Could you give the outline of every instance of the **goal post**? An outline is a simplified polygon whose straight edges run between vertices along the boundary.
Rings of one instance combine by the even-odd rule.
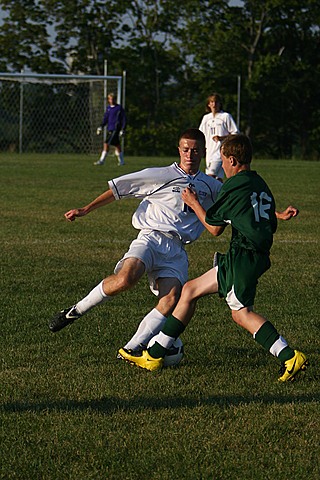
[[[7,151],[23,153],[97,153],[102,149],[103,138],[96,136],[96,129],[101,123],[105,109],[107,93],[112,92],[116,95],[118,104],[124,102],[122,85],[124,80],[122,76],[90,75],[13,73],[0,73],[0,114],[2,120],[0,126],[0,151]],[[104,88],[107,83],[108,91]]]

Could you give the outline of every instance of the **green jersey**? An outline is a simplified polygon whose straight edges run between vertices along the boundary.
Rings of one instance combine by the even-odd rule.
[[[223,185],[219,193],[215,203],[206,213],[206,222],[211,225],[220,226],[231,224],[232,228],[232,234],[231,245],[260,252],[269,252],[273,241],[273,236],[277,227],[277,219],[275,213],[275,202],[272,194],[269,188],[263,179],[254,171],[250,171],[244,170],[229,178]]]

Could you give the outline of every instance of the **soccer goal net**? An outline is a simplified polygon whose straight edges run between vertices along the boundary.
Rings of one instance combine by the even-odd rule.
[[[116,96],[118,103],[121,103],[121,94],[122,76],[62,75],[30,74],[14,74],[0,73],[0,151],[6,151],[26,153],[97,153],[102,147],[103,138],[96,136],[97,127],[101,124],[106,105],[107,93],[113,92]]]

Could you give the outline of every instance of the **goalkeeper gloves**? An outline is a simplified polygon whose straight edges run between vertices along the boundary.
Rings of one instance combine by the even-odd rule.
[[[103,129],[102,128],[100,125],[97,129],[96,134],[99,135],[101,134]]]

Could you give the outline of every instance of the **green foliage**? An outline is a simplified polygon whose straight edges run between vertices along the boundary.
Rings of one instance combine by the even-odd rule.
[[[56,49],[55,53],[62,62],[69,58],[71,71],[77,72],[80,71],[89,74],[103,74],[103,60],[108,57],[111,46],[121,38],[120,25],[121,27],[121,17],[124,12],[124,2],[116,0],[102,1],[98,1],[78,0],[73,2],[67,1],[60,1],[58,2],[49,0],[45,2],[55,20],[56,41],[55,39]]]
[[[51,24],[51,20],[48,16],[41,3],[34,0],[21,1],[1,0],[0,5],[5,14],[0,35],[0,63],[1,71],[13,70],[19,72],[26,67],[32,69],[38,73],[47,73],[53,72],[58,73],[62,71],[58,61],[50,59],[50,49],[51,47],[48,36],[48,29]]]
[[[168,165],[175,158],[126,157],[126,164],[120,171],[115,158],[109,157],[105,167],[99,168],[91,166],[95,159],[89,156],[14,155],[2,154],[0,158],[3,203],[0,239],[2,252],[0,302],[1,336],[1,384],[0,425],[1,452],[0,479],[86,480],[90,479],[177,480],[224,479],[262,480],[276,478],[281,480],[319,477],[320,432],[319,421],[319,350],[318,296],[319,284],[319,226],[317,206],[320,164],[311,162],[256,160],[253,165],[267,180],[281,209],[291,202],[302,210],[297,219],[279,224],[272,252],[272,266],[259,283],[256,309],[268,316],[290,343],[308,353],[311,365],[307,373],[292,384],[277,384],[277,362],[257,345],[249,335],[232,323],[228,309],[221,299],[208,297],[199,302],[195,317],[183,335],[186,356],[181,366],[153,375],[116,360],[116,352],[133,334],[139,321],[156,302],[144,279],[131,291],[118,296],[111,302],[94,310],[70,327],[54,335],[48,331],[47,321],[55,312],[82,297],[105,276],[111,273],[136,233],[130,222],[137,200],[117,202],[72,223],[64,221],[63,213],[71,208],[83,205],[106,189],[106,180],[118,175],[150,166]],[[227,250],[228,232],[215,240],[206,234],[188,248],[191,278],[210,268],[213,251]]]
[[[242,1],[239,6],[224,0],[185,0],[182,6],[174,0],[95,1],[87,0],[38,0],[21,1],[1,0],[0,5],[5,15],[0,36],[0,69],[18,71],[27,67],[36,72],[60,72],[104,74],[104,59],[108,59],[108,72],[117,75],[127,70],[127,88],[126,103],[129,119],[128,151],[132,154],[172,154],[171,140],[185,127],[198,126],[206,97],[213,91],[218,91],[224,97],[224,108],[237,118],[237,80],[241,78],[240,129],[251,136],[256,152],[276,158],[288,158],[319,159],[319,135],[320,95],[318,86],[320,81],[320,58],[319,41],[320,8],[318,0],[308,0],[302,3],[295,0]]]

